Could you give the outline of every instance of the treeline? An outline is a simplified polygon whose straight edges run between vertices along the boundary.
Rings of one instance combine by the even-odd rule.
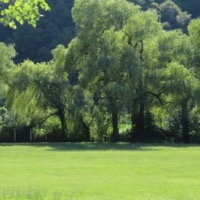
[[[115,142],[119,141],[138,142],[200,142],[200,117],[199,113],[200,83],[199,59],[200,43],[200,19],[195,19],[190,21],[187,13],[183,14],[187,19],[182,29],[174,29],[172,24],[168,21],[169,25],[166,29],[166,21],[160,20],[164,15],[160,16],[161,8],[143,10],[135,4],[122,0],[108,0],[104,1],[88,0],[77,0],[72,10],[72,18],[76,26],[77,34],[70,42],[68,46],[58,45],[52,52],[52,59],[47,62],[34,62],[30,60],[26,60],[16,65],[13,61],[16,53],[12,45],[0,44],[0,77],[1,84],[0,97],[1,101],[0,116],[0,141],[110,141]],[[164,3],[173,3],[171,0]]]
[[[139,5],[144,9],[147,9],[151,7],[159,6],[159,5],[164,3],[164,4],[169,2],[173,2],[182,10],[187,12],[192,15],[192,18],[195,18],[199,16],[200,14],[198,7],[199,9],[200,4],[199,0],[192,0],[188,1],[182,0],[129,0],[129,1]],[[171,6],[171,9],[174,10],[174,8],[177,6]]]

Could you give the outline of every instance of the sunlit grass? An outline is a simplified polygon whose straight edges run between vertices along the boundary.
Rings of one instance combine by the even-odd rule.
[[[199,190],[200,186],[200,147],[196,146],[171,146],[124,144],[94,144],[90,143],[80,144],[69,144],[60,143],[56,144],[11,145],[0,144],[0,199],[16,200],[40,200],[38,199],[53,200],[136,200],[196,200],[200,199],[200,194]]]

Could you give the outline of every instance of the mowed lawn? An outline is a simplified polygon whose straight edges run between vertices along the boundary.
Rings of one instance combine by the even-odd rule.
[[[13,200],[17,199],[22,200],[94,200],[200,200],[200,147],[196,145],[189,146],[179,145],[170,146],[129,144],[103,144],[83,143],[77,144],[59,143],[51,144],[0,144],[0,199],[5,200]]]

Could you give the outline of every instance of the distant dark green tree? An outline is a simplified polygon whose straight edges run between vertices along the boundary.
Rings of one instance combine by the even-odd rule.
[[[164,24],[165,25],[164,28],[169,29],[175,29],[180,28],[186,31],[187,26],[190,20],[191,15],[186,12],[183,12],[173,1],[169,0],[166,1],[160,4],[159,9],[161,16],[161,20]]]
[[[192,18],[196,18],[200,16],[200,12],[199,9],[200,5],[200,1],[198,0],[192,0],[188,1],[182,0],[174,0],[174,1],[181,9],[186,11],[192,15]]]

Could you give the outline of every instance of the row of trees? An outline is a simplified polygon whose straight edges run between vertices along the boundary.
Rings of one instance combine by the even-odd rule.
[[[127,141],[137,142],[168,141],[198,142],[200,138],[199,131],[199,97],[200,93],[199,54],[200,46],[199,37],[200,19],[192,20],[184,33],[180,30],[166,30],[161,22],[157,10],[148,9],[144,11],[132,3],[122,0],[109,0],[105,1],[87,0],[77,0],[72,10],[72,16],[77,28],[77,35],[69,44],[67,48],[61,45],[52,51],[53,59],[48,62],[37,63],[27,60],[17,65],[12,60],[15,55],[14,48],[1,43],[0,49],[1,53],[1,106],[1,132],[0,137],[5,137],[17,132],[34,134],[35,139],[45,137],[53,140],[70,141]]]
[[[179,6],[182,10],[186,11],[191,14],[192,14],[192,17],[195,18],[199,16],[199,9],[200,4],[199,0],[192,0],[188,1],[182,0],[150,0],[129,0],[129,1],[139,5],[144,9],[148,9],[150,7],[157,7],[158,4],[164,4],[170,2],[174,3]],[[172,10],[174,10],[176,6],[172,6],[174,5],[170,6]]]

